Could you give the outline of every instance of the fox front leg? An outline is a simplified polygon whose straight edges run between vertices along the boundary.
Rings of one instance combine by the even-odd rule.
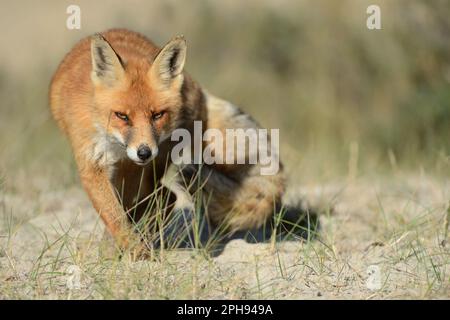
[[[114,188],[110,181],[107,168],[98,167],[88,163],[79,163],[81,181],[94,207],[104,222],[107,229],[121,250],[129,250],[136,258],[144,255],[147,249],[138,234],[135,233],[130,223],[124,210],[116,196]]]

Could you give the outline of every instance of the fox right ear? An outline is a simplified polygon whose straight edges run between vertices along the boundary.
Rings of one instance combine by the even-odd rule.
[[[95,85],[102,85],[111,86],[122,78],[124,74],[124,69],[120,58],[106,40],[101,34],[95,34],[91,39],[91,54],[92,66],[91,79]]]
[[[183,78],[182,74],[186,58],[186,42],[183,36],[178,36],[169,41],[161,50],[156,57],[150,70],[150,76],[152,80],[157,82],[164,87],[169,87],[173,84],[181,85]]]

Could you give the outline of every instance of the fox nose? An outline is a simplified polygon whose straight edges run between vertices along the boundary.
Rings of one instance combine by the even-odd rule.
[[[140,145],[137,151],[137,155],[142,161],[146,161],[152,154],[151,150],[150,149],[147,145]]]

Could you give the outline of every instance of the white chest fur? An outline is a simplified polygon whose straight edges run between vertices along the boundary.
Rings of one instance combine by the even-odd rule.
[[[94,162],[101,166],[105,166],[109,167],[112,166],[120,160],[126,157],[126,148],[123,142],[115,135],[110,135],[106,133],[103,129],[98,129],[97,134],[95,135],[93,140],[94,142],[91,149],[88,153],[88,157]]]

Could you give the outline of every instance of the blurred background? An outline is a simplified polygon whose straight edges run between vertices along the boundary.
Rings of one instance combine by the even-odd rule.
[[[0,8],[0,138],[0,182],[13,189],[18,180],[43,188],[59,188],[77,182],[76,172],[68,142],[60,133],[50,115],[47,94],[50,80],[60,61],[76,42],[85,36],[114,27],[128,28],[143,33],[160,46],[175,35],[183,34],[188,42],[187,71],[211,92],[240,106],[267,128],[280,128],[281,153],[290,178],[299,183],[327,181],[348,176],[388,175],[394,170],[409,172],[427,171],[445,179],[449,178],[450,123],[450,2],[446,0],[416,1],[409,0],[369,1],[360,0],[330,1],[135,1],[74,1],[0,1]],[[367,6],[377,3],[381,9],[382,30],[367,30]],[[81,30],[66,29],[67,8],[72,3],[81,7]]]

